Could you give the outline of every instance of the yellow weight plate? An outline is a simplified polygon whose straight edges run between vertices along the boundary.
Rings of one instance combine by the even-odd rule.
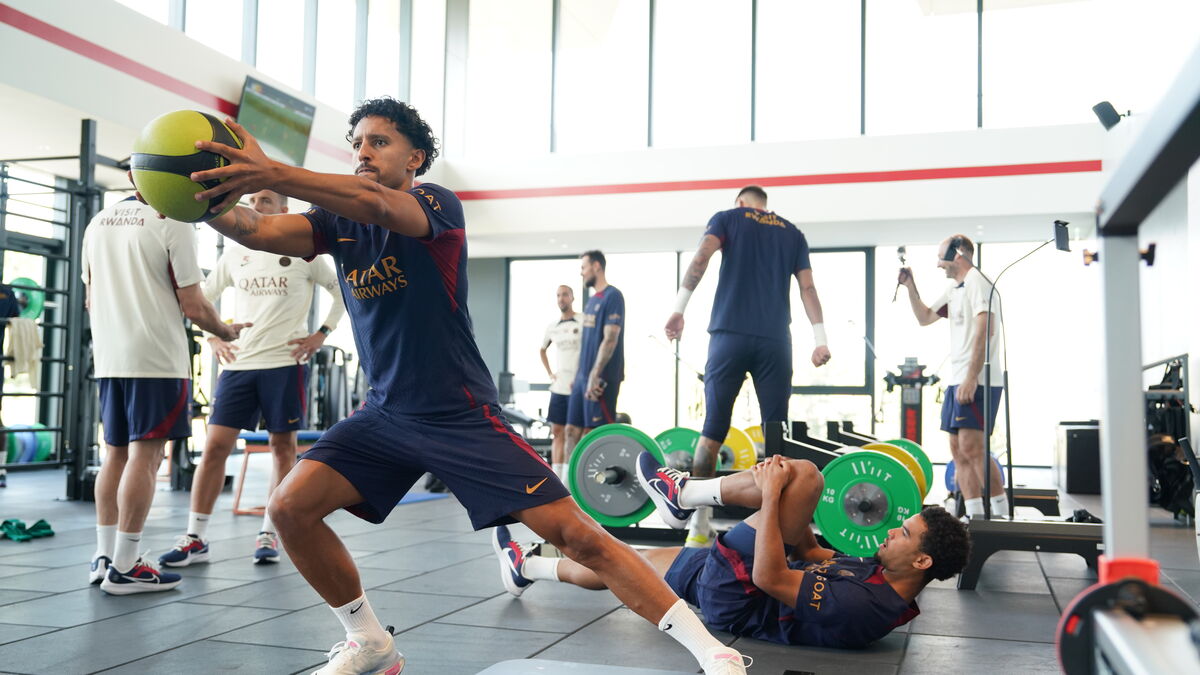
[[[870,443],[861,447],[864,449],[877,451],[889,455],[898,461],[908,470],[918,487],[922,501],[927,493],[925,473],[919,462],[912,454],[897,446],[889,443]]]
[[[732,462],[726,465],[729,469],[737,471],[751,469],[756,463],[758,458],[754,443],[747,433],[735,427],[731,427],[723,443],[723,449],[728,448],[732,453]]]
[[[755,447],[757,456],[760,460],[765,458],[765,437],[761,425],[748,426],[743,430],[751,439]]]

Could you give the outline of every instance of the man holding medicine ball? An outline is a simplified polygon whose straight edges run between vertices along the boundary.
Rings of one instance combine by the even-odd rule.
[[[370,522],[381,523],[407,490],[428,470],[446,483],[467,509],[475,529],[521,521],[573,559],[595,572],[631,610],[652,621],[690,650],[709,675],[745,673],[741,655],[719,642],[644,560],[581,512],[550,468],[499,415],[496,388],[475,343],[467,307],[465,226],[461,204],[453,192],[429,182],[414,187],[414,177],[424,174],[437,154],[437,142],[428,126],[410,105],[386,97],[366,101],[349,117],[354,176],[319,174],[269,160],[241,126],[227,122],[244,143],[244,150],[202,140],[195,147],[226,156],[231,165],[190,175],[195,182],[224,178],[224,183],[196,194],[196,200],[215,199],[214,214],[233,205],[244,194],[267,188],[314,205],[304,214],[263,215],[241,206],[208,221],[215,230],[251,248],[305,258],[328,252],[333,256],[361,362],[371,387],[363,408],[326,432],[273,493],[268,509],[290,558],[343,624],[348,638],[335,646],[320,674],[400,673],[405,661],[366,600],[352,556],[323,518],[342,507]]]

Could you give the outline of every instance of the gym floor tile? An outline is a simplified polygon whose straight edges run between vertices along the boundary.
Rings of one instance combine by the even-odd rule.
[[[999,559],[993,554],[984,564],[975,590],[1020,593],[1030,593],[1049,594],[1049,590],[1035,557],[1021,562]],[[958,575],[945,580],[930,582],[928,589],[942,589],[957,590]],[[918,598],[918,604],[922,605],[922,600]]]
[[[593,664],[583,664],[541,659],[521,659],[501,662],[491,665],[477,675],[527,675],[532,672],[551,673],[557,675],[691,675],[687,672],[677,670],[669,671],[622,666],[612,666]]]
[[[146,657],[103,672],[107,675],[144,675],[148,673],[170,673],[174,675],[209,675],[213,673],[245,673],[250,675],[301,672],[308,673],[327,662],[324,651],[291,649],[205,640]]]
[[[606,615],[533,656],[540,659],[585,663],[633,666],[652,669],[697,671],[698,667],[693,657],[673,639],[628,609],[623,607]],[[733,636],[719,633],[718,638],[728,644],[733,641]]]
[[[441,618],[439,622],[480,626],[491,626],[509,629],[563,633],[572,633],[622,605],[621,601],[608,591],[591,591],[568,585],[550,583],[534,583],[519,599],[503,592],[498,596]],[[495,579],[496,586],[501,585],[496,571],[489,576]]]
[[[88,561],[76,561],[75,565],[58,568],[27,568],[34,570],[13,576],[0,577],[0,589],[12,589],[38,591],[58,593],[90,587]]]
[[[56,627],[28,625],[0,624],[0,644],[4,644],[28,638],[37,635],[53,631],[58,630]]]
[[[345,639],[344,631],[328,607],[323,604],[301,610],[221,635],[219,640],[304,649],[327,649],[334,644]],[[479,601],[475,598],[459,598],[442,595],[430,595],[372,590],[368,595],[372,608],[382,624],[394,626],[398,634]]]
[[[237,557],[215,562],[196,564],[181,568],[164,568],[167,570],[182,575],[185,581],[192,577],[217,578],[249,582],[262,581],[297,574],[297,570],[291,562],[283,557],[279,563],[258,565],[252,562],[251,555],[247,553]]]
[[[453,543],[437,541],[424,543],[418,541],[416,537],[405,537],[409,545],[363,557],[358,561],[359,567],[376,567],[386,569],[397,569],[418,572],[426,572],[435,570],[457,563],[493,555],[490,545]]]
[[[45,597],[49,593],[29,590],[12,590],[0,589],[0,606],[11,605],[38,598]],[[9,609],[5,610],[5,619],[10,616]]]
[[[898,669],[901,675],[924,675],[930,673],[987,673],[991,675],[1026,675],[1032,673],[1060,673],[1054,643],[1040,643],[985,639],[967,639],[941,636],[913,634],[910,639],[905,658]]]
[[[494,557],[488,556],[456,564],[430,572],[418,574],[381,587],[383,590],[489,598],[501,594],[508,595],[504,589],[499,574],[498,562]],[[365,574],[370,568],[360,568],[360,573]]]
[[[753,666],[749,669],[749,673],[783,673],[787,671],[818,673],[822,675],[895,675],[903,653],[904,635],[890,636],[888,640],[896,644],[892,647],[887,647],[885,651],[889,653],[889,659],[874,660],[869,651],[842,650],[786,646],[768,642],[743,638],[736,641],[732,646],[753,659]],[[871,648],[879,647],[879,643]]]
[[[6,606],[3,611],[4,621],[12,623],[65,627],[81,625],[142,611],[152,607],[175,604],[182,600],[238,585],[245,582],[221,579],[186,579],[174,590],[122,596],[111,596],[100,590],[98,586],[33,599]]]
[[[1051,595],[1038,593],[1009,593],[986,591],[960,591],[931,588],[921,594],[918,602],[922,613],[911,622],[911,633],[916,634],[984,638],[1038,642],[1054,642],[1054,629],[1059,613]],[[1039,575],[1034,581],[1045,585],[1045,579]]]
[[[130,614],[45,634],[0,646],[0,663],[13,665],[20,664],[20,671],[29,673],[90,673],[113,667],[156,653],[276,616],[279,612],[252,608],[236,608],[172,603]]]
[[[1188,570],[1182,569],[1163,569],[1162,574],[1164,582],[1170,582],[1177,590],[1181,591],[1196,604],[1200,607],[1200,570],[1192,569]]]
[[[193,598],[191,602],[207,604],[256,607],[270,609],[294,610],[323,604],[321,597],[312,589],[304,578],[298,574],[291,574],[256,583],[250,583]],[[374,569],[361,569],[359,577],[364,588],[368,590],[397,581],[411,573]]]
[[[49,568],[56,568],[74,565],[87,565],[95,551],[96,545],[94,540],[89,544],[77,544],[60,548],[52,548],[47,545],[26,544],[18,551],[6,551],[0,550],[0,563],[11,565],[33,566]]]
[[[1095,583],[1095,581],[1083,579],[1050,577],[1048,581],[1051,587],[1055,601],[1060,613],[1069,605],[1078,594]]]
[[[527,657],[538,652],[561,638],[561,634],[454,625],[432,622],[415,628],[397,637],[397,646],[407,659],[405,671],[411,670],[414,674],[433,673],[440,675],[474,675],[496,662]]]
[[[1073,578],[1096,581],[1097,577],[1096,571],[1088,567],[1083,557],[1073,553],[1057,553],[1039,552],[1037,558],[1044,572],[1048,577]]]

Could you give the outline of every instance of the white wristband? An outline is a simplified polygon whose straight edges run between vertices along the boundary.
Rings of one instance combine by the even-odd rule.
[[[693,291],[681,286],[680,285],[673,310],[676,313],[683,314],[693,292]]]
[[[827,338],[823,323],[812,324],[812,326],[814,337],[814,346],[818,347],[827,346]]]

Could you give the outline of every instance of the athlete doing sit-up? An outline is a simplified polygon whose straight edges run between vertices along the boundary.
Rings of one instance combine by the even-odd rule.
[[[669,523],[682,528],[695,507],[712,503],[712,494],[719,494],[723,503],[760,509],[743,522],[717,537],[714,548],[664,548],[641,551],[677,594],[699,608],[709,627],[742,636],[791,645],[862,648],[912,619],[919,613],[915,599],[930,581],[950,578],[966,565],[970,544],[965,526],[939,506],[929,506],[891,530],[873,558],[847,557],[818,545],[810,523],[825,480],[813,463],[774,455],[752,469],[717,479],[694,479],[681,472],[661,466],[646,452],[639,457],[639,481],[656,503],[659,515]],[[529,546],[512,540],[506,527],[497,527],[493,538],[506,588],[518,596],[535,580],[555,580],[594,590],[605,589],[604,582],[590,570],[570,560],[529,555]]]

